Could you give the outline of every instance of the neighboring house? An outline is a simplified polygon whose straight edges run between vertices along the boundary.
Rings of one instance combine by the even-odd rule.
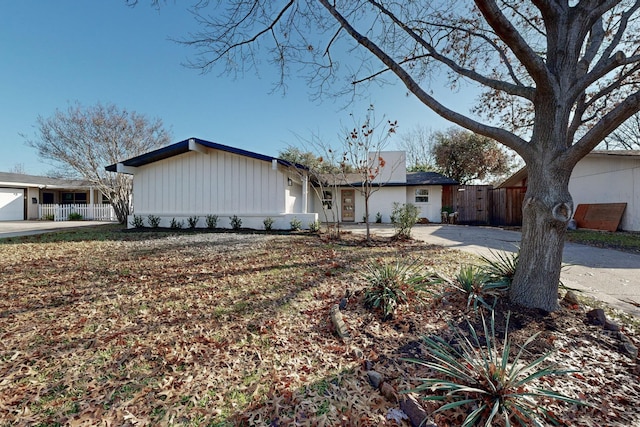
[[[640,231],[640,150],[617,150],[615,151],[593,151],[578,162],[573,171],[569,183],[569,189],[574,202],[574,209],[580,204],[627,203],[619,228],[628,231]],[[527,172],[526,167],[517,172],[499,186],[498,188],[517,187],[527,187]]]
[[[30,220],[43,219],[43,207],[46,217],[48,212],[55,216],[55,209],[62,207],[82,206],[87,207],[97,205],[103,206],[107,201],[103,199],[101,193],[85,181],[61,179],[13,173],[0,172],[0,220],[4,221],[13,220]],[[85,219],[95,219],[87,216],[94,216],[85,214]]]
[[[382,222],[389,223],[394,203],[413,203],[420,209],[420,218],[424,218],[431,222],[441,223],[442,213],[442,198],[443,186],[456,185],[458,182],[435,172],[406,172],[406,154],[401,151],[387,151],[376,153],[385,160],[385,165],[373,181],[373,192],[369,200],[369,222],[375,222],[378,212],[382,218]],[[323,177],[325,184],[322,189],[323,194],[314,191],[313,206],[314,211],[321,212],[325,209],[330,222],[335,219],[341,222],[364,222],[365,210],[364,197],[361,191],[362,187],[362,176],[358,174],[336,174],[335,176],[327,175]]]
[[[195,138],[191,138],[106,167],[106,171],[133,174],[133,199],[134,215],[142,217],[147,225],[149,215],[160,217],[160,227],[169,227],[173,218],[186,224],[189,217],[199,216],[198,227],[206,227],[206,215],[218,215],[218,227],[230,228],[230,218],[235,215],[241,219],[243,228],[263,229],[264,218],[273,218],[273,229],[289,229],[291,221],[295,218],[306,228],[318,218],[317,214],[309,212],[309,188],[307,174],[298,172],[303,169],[300,165],[294,166],[284,160]],[[128,224],[131,228],[133,216],[129,216]]]

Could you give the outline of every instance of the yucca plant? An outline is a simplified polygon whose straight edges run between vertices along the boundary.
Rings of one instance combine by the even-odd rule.
[[[482,256],[481,258],[485,264],[481,268],[486,275],[494,282],[501,282],[510,286],[516,271],[519,257],[519,253],[507,252],[496,252],[490,251],[491,257]]]
[[[449,282],[452,286],[467,295],[467,307],[473,306],[474,311],[478,309],[479,303],[490,310],[494,306],[498,298],[508,290],[509,284],[499,281],[493,281],[491,277],[481,268],[473,265],[468,265],[461,267],[453,282]],[[491,304],[488,302],[491,297],[493,300]]]
[[[371,308],[382,310],[383,319],[390,318],[395,312],[398,306],[407,302],[412,298],[417,297],[416,291],[425,291],[427,283],[435,283],[439,281],[438,277],[424,275],[422,269],[417,260],[410,260],[399,258],[395,262],[385,263],[377,261],[366,264],[363,275],[368,284],[364,292],[364,303]]]
[[[558,369],[556,364],[546,362],[552,351],[528,363],[521,360],[526,348],[540,333],[533,334],[523,345],[514,358],[510,361],[511,345],[508,335],[509,313],[506,320],[505,333],[501,351],[495,331],[495,319],[492,311],[490,326],[482,315],[484,338],[479,337],[471,322],[467,320],[469,336],[455,326],[450,326],[454,334],[452,344],[437,336],[424,338],[431,360],[410,359],[406,360],[431,369],[435,373],[434,377],[419,378],[421,385],[412,391],[429,394],[422,398],[426,400],[447,402],[435,411],[442,412],[454,409],[467,409],[467,415],[461,427],[481,425],[488,427],[494,425],[500,419],[505,426],[517,425],[522,426],[544,426],[546,422],[558,423],[551,412],[544,407],[544,402],[555,400],[580,405],[586,405],[582,401],[539,386],[537,380],[544,377],[570,374],[578,371]]]

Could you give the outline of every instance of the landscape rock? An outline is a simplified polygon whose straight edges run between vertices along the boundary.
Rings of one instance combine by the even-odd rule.
[[[398,399],[395,388],[390,384],[386,382],[383,382],[380,387],[380,392],[387,400],[391,402],[396,403],[398,402]]]
[[[375,388],[379,388],[381,383],[382,383],[383,378],[381,374],[375,371],[371,370],[370,370],[366,372],[368,379],[369,383]]]
[[[637,359],[639,350],[633,343],[630,338],[621,332],[618,332],[617,336],[620,342],[619,347],[620,352],[627,355],[633,359]]]
[[[604,327],[605,324],[607,320],[606,317],[605,313],[603,309],[593,309],[586,313],[587,319],[590,325],[600,325]]]
[[[620,326],[613,322],[607,319],[605,319],[604,325],[604,329],[608,331],[613,331],[615,332],[620,331]]]
[[[437,427],[436,425],[431,423],[427,420],[428,416],[427,412],[418,401],[416,397],[412,394],[407,394],[401,399],[400,406],[401,410],[408,416],[412,426],[415,427],[421,426],[426,427]]]
[[[340,305],[336,304],[331,308],[330,313],[331,319],[335,329],[339,337],[343,339],[343,341],[347,341],[351,339],[350,333],[345,323],[341,312],[340,311],[339,306]]]
[[[580,303],[578,298],[576,294],[572,291],[567,291],[563,299],[567,304],[572,305],[579,305]]]

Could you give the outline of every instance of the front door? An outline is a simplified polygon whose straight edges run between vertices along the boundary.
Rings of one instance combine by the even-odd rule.
[[[355,190],[341,190],[341,204],[342,222],[355,222]]]

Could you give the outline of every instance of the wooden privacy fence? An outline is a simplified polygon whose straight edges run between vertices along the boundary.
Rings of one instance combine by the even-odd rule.
[[[112,206],[108,204],[51,204],[47,205],[39,205],[39,217],[41,220],[68,221],[71,214],[79,214],[83,220],[108,221],[116,221],[117,219]]]
[[[526,188],[522,187],[499,188],[495,189],[489,185],[459,185],[444,187],[443,192],[443,198],[442,203],[443,209],[449,209],[454,212],[458,212],[457,222],[461,224],[482,225],[495,225],[518,226],[522,224],[522,205]]]

